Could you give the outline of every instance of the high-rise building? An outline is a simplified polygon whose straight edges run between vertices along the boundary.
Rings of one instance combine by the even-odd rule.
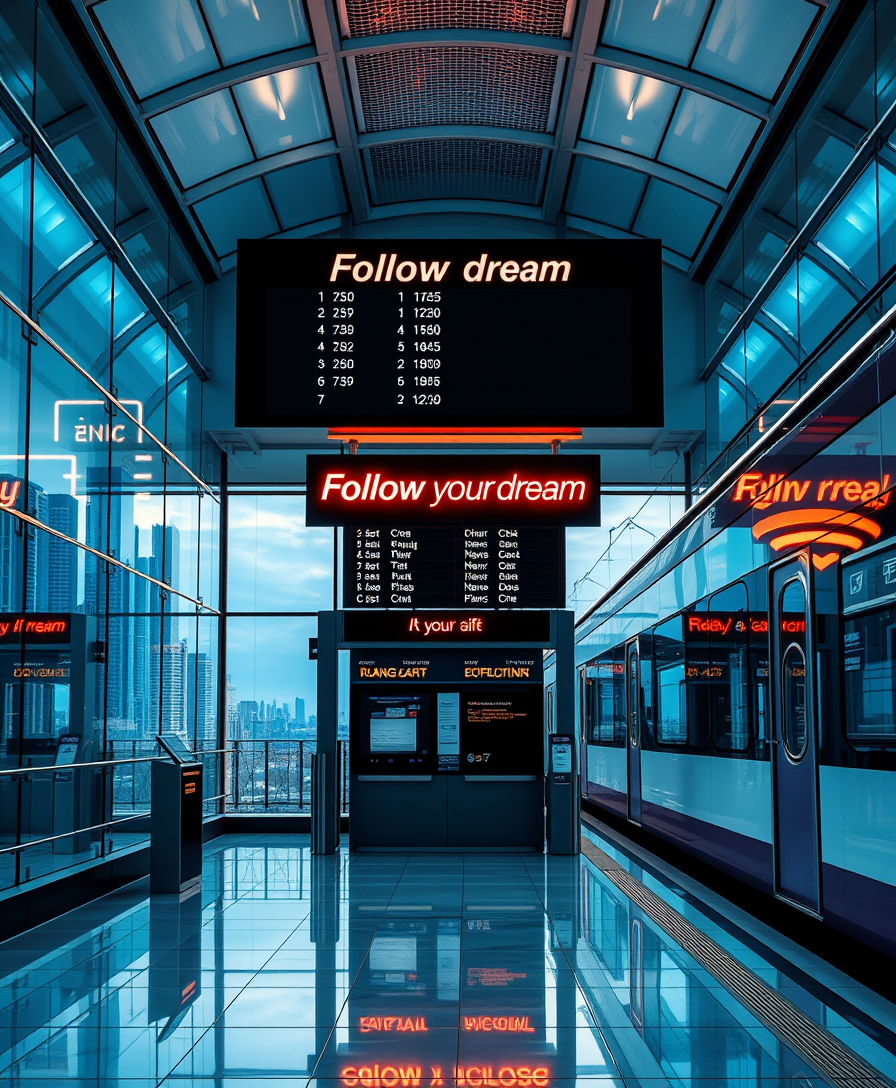
[[[216,698],[213,663],[207,653],[189,653],[187,657],[187,711],[188,733],[196,738],[197,742],[215,740]]]
[[[50,534],[32,527],[13,517],[3,517],[0,521],[0,612],[19,611],[23,606],[32,611],[46,611],[48,607],[48,571]],[[22,502],[21,493],[24,489],[18,477],[0,473],[0,483],[6,483],[9,487],[20,486],[20,495],[16,506],[47,525],[48,496],[42,488],[32,482],[27,485],[27,502]]]
[[[52,535],[48,535],[48,578],[47,609],[52,612],[71,612],[76,610],[78,602],[78,550],[75,546]],[[72,539],[78,539],[78,502],[71,494],[51,494],[47,496],[48,502],[48,525]]]
[[[176,588],[179,584],[180,535],[177,526],[164,526],[157,524],[152,526],[151,534],[152,542],[152,554],[149,561],[149,574],[158,581]],[[179,618],[175,615],[166,615],[163,620],[162,642],[166,645],[175,644],[179,638]],[[162,613],[176,613],[180,607],[176,596],[169,595],[162,605]]]
[[[238,739],[247,739],[254,736],[255,724],[258,720],[259,705],[257,701],[251,700],[241,700],[237,705],[238,727]]]
[[[152,645],[150,661],[150,714],[153,725],[157,723],[159,731],[175,731],[185,736],[187,731],[187,642],[179,642],[174,644]]]
[[[296,697],[295,702],[295,719],[297,724],[301,726],[305,725],[305,704],[304,699]]]

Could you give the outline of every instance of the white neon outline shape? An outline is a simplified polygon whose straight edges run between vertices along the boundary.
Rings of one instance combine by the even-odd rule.
[[[59,443],[59,410],[61,405],[102,405],[108,402],[101,400],[57,400],[54,404],[54,441]],[[137,405],[137,411],[134,416],[142,429],[143,426],[143,402],[136,400],[123,400],[118,403],[122,405]],[[138,428],[137,442],[142,444],[143,436],[143,430]]]

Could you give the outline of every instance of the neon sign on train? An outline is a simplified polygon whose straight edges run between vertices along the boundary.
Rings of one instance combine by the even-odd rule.
[[[843,552],[853,552],[878,539],[883,531],[876,516],[889,505],[894,472],[883,472],[880,458],[838,457],[820,457],[812,463],[813,475],[806,475],[798,469],[791,473],[753,471],[742,474],[733,485],[729,501],[737,511],[754,510],[752,533],[754,540],[767,544],[774,552],[812,545],[812,562],[818,570],[835,563]],[[860,472],[863,460],[874,471]]]

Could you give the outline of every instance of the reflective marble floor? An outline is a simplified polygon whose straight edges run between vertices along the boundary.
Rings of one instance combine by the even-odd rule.
[[[371,855],[313,858],[305,836],[227,837],[207,844],[202,889],[181,903],[172,897],[150,898],[142,882],[0,945],[0,1085],[196,1085],[218,1088],[317,1084],[325,1088],[575,1088],[572,1082],[665,1088],[825,1084],[804,1058],[784,1045],[586,859],[518,855]],[[845,980],[839,996],[804,990],[735,933],[681,898],[679,886],[651,875],[615,851],[631,872],[890,1080],[896,1078],[894,1008]]]

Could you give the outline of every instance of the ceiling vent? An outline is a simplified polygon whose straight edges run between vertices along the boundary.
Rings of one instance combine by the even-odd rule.
[[[558,38],[571,36],[574,0],[339,0],[343,36],[353,38],[400,32],[446,29],[467,29],[529,34]]]
[[[380,204],[428,199],[481,199],[537,205],[541,197],[548,156],[542,148],[505,142],[459,138],[409,141],[370,148],[368,157],[373,203]]]
[[[499,48],[457,47],[431,47],[358,54],[354,59],[360,129],[373,132],[409,127],[445,124],[494,126],[544,133],[549,131],[553,125],[560,66],[557,55]]]

